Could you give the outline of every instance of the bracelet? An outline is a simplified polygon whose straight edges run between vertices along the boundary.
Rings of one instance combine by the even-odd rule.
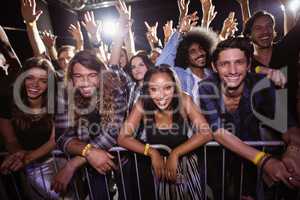
[[[24,23],[29,26],[32,27],[35,25],[36,25],[36,21],[30,22],[28,22],[24,20]]]
[[[267,162],[272,158],[274,158],[272,156],[268,154],[265,158],[266,159],[263,159],[260,165],[260,170],[263,171],[263,169]]]
[[[253,161],[254,164],[256,165],[261,161],[264,156],[266,156],[266,153],[261,151],[262,152],[257,153]]]
[[[144,150],[144,155],[147,156],[148,156],[149,151],[150,147],[150,145],[148,144],[146,144]]]
[[[87,144],[83,149],[81,153],[82,156],[85,157],[86,157],[88,152],[92,147],[92,145],[91,144]]]
[[[258,73],[260,73],[262,70],[260,66],[256,66],[255,68],[255,72]]]

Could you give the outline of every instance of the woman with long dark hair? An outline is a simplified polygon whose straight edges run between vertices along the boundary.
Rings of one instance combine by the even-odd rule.
[[[212,139],[212,135],[205,119],[192,102],[191,98],[182,94],[178,83],[168,65],[161,65],[147,71],[144,79],[143,90],[143,94],[138,102],[136,103],[121,130],[118,139],[118,144],[132,151],[149,156],[156,176],[160,180],[156,182],[159,199],[203,199],[203,194],[201,186],[200,169],[197,158],[193,151],[201,145]],[[146,144],[141,143],[133,137],[134,130],[138,127],[140,121],[143,121],[146,133]],[[150,146],[150,144],[161,144],[166,145],[172,149],[169,155],[163,154]],[[188,133],[190,126],[190,122],[193,126],[193,135],[189,138]]]
[[[12,124],[18,141],[22,148],[22,151],[20,151],[7,157],[2,164],[1,169],[3,171],[15,171],[24,168],[30,191],[29,195],[31,199],[58,199],[60,195],[50,190],[50,182],[55,173],[54,162],[50,152],[55,148],[53,116],[48,111],[48,78],[52,77],[54,81],[54,69],[51,63],[46,59],[39,57],[35,57],[27,60],[21,70],[19,75],[14,84],[14,102],[12,106],[11,117]],[[52,88],[53,96],[55,87]]]

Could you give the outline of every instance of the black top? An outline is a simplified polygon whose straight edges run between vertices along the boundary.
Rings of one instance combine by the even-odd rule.
[[[13,124],[16,134],[19,143],[24,149],[25,150],[32,150],[36,149],[47,142],[48,142],[49,139],[51,135],[51,126],[47,120],[43,119],[35,121],[32,122],[30,127],[23,129],[23,130],[17,127],[16,124]]]
[[[188,124],[178,113],[179,117],[172,117],[177,120],[173,120],[173,127],[169,129],[160,129],[156,127],[155,119],[151,119],[147,120],[146,125],[146,141],[150,144],[161,144],[166,145],[172,149],[176,148],[176,147],[185,142],[188,138],[187,134],[188,132]]]

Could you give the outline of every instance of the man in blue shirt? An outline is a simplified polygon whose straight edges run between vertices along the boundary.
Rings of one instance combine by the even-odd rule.
[[[216,73],[201,82],[199,87],[200,105],[201,109],[219,140],[223,133],[232,135],[230,140],[223,139],[222,143],[226,148],[249,160],[257,157],[253,151],[253,148],[246,145],[232,145],[234,141],[240,140],[249,141],[255,141],[264,140],[265,136],[262,133],[260,128],[262,124],[275,131],[271,136],[278,138],[281,136],[278,132],[284,133],[283,139],[287,142],[288,146],[293,146],[293,148],[288,147],[288,151],[295,149],[299,149],[299,145],[296,140],[291,142],[285,139],[289,136],[295,138],[299,138],[299,130],[291,118],[287,117],[287,106],[279,102],[280,97],[275,96],[275,89],[270,81],[262,76],[253,74],[248,72],[249,71],[253,49],[249,42],[243,38],[232,38],[219,43],[212,56],[212,67]],[[274,182],[281,181],[290,187],[299,187],[299,170],[298,159],[292,152],[284,156],[282,161],[272,158],[266,160],[264,164],[257,164],[264,173]],[[256,170],[250,163],[246,163],[244,169],[246,177],[244,182],[243,193],[244,196],[252,196],[252,198],[260,199],[261,197],[256,188]],[[239,183],[237,174],[240,166],[235,164],[230,166],[230,170],[226,169],[226,186],[232,190],[226,190],[226,199],[234,199],[238,198],[239,193],[238,189]],[[236,163],[238,158],[233,155],[228,155],[225,162]],[[281,192],[288,199],[293,199],[294,192]],[[286,157],[293,164],[286,162]]]

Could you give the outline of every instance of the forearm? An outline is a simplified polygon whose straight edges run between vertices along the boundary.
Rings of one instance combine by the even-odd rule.
[[[285,8],[283,12],[284,16],[284,35],[285,35],[294,27],[295,23],[295,14],[288,9],[287,6],[284,6]]]
[[[123,42],[123,38],[119,36],[116,36],[116,37],[113,42],[112,51],[111,56],[109,62],[110,65],[119,65],[119,63],[121,51],[122,46]]]
[[[244,158],[250,161],[253,161],[259,151],[256,149],[248,145],[243,142],[238,138],[234,135],[226,131],[225,133],[222,131],[217,130],[217,131],[213,133],[214,137],[215,140],[220,144],[224,146],[228,149],[239,155]]]
[[[300,129],[297,127],[292,127],[288,129],[287,132],[284,133],[282,139],[283,137],[284,142],[288,145],[295,145],[300,146]]]
[[[135,49],[134,36],[132,31],[130,29],[129,32],[127,39],[125,39],[125,45],[127,52],[129,58],[130,58],[134,55],[135,55],[136,50]]]
[[[76,47],[75,47],[77,52],[80,51],[84,50],[84,41],[82,40],[76,40]]]
[[[245,24],[251,16],[250,11],[249,5],[249,1],[247,0],[246,1],[242,1],[242,3],[240,3],[241,11],[242,9],[242,15],[243,23],[245,26]]]
[[[48,52],[51,59],[53,60],[57,60],[57,52],[55,47],[54,46],[52,47],[47,47]]]
[[[55,147],[55,141],[53,140],[54,141],[50,141],[46,143],[40,147],[28,153],[25,158],[25,163],[27,163],[27,164],[40,158],[50,153]]]
[[[144,144],[143,144],[137,140],[132,136],[126,135],[120,135],[118,138],[118,145],[129,150],[140,154],[144,154],[145,146]]]
[[[201,133],[197,133],[195,134],[188,140],[174,149],[173,148],[172,153],[174,153],[180,157],[198,148],[204,144],[205,144],[211,140],[212,140],[212,137],[210,132],[205,132]]]
[[[66,151],[71,154],[76,155],[81,155],[82,151],[87,144],[87,143],[84,142],[74,138],[75,139],[71,139],[66,145]]]
[[[87,161],[84,157],[80,156],[76,156],[74,157],[67,162],[67,165],[71,166],[72,168],[76,170],[86,163],[87,163]]]
[[[46,49],[40,36],[38,30],[36,22],[31,22],[33,23],[26,23],[27,34],[32,48],[33,50],[34,56],[39,56],[45,53],[46,51]]]

